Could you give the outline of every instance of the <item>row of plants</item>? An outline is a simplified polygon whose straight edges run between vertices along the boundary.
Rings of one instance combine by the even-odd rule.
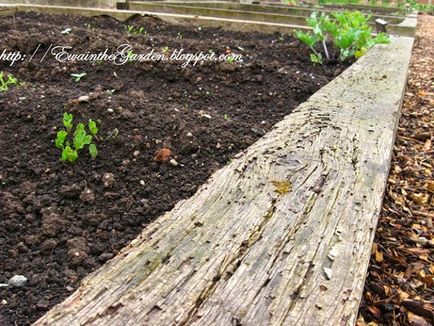
[[[344,61],[351,58],[359,58],[365,54],[371,47],[377,44],[386,44],[390,43],[390,39],[388,35],[384,33],[379,33],[375,36],[372,35],[372,29],[368,23],[371,17],[370,15],[366,15],[358,11],[351,12],[347,11],[332,13],[330,17],[328,14],[315,12],[306,21],[308,26],[312,28],[312,31],[304,32],[299,30],[295,31],[295,37],[311,49],[310,60],[314,63],[322,64],[326,61],[337,60]],[[330,53],[329,48],[330,43],[339,50],[337,59]]]
[[[366,2],[367,1],[357,0],[319,0],[317,4],[323,5],[327,4],[348,5],[346,4],[353,5],[367,5],[374,6],[387,7],[391,7],[393,4],[391,0],[370,0]]]
[[[415,0],[406,0],[405,3],[406,5],[414,10],[416,10],[421,12],[425,12],[430,14],[434,14],[434,4],[428,4],[419,3]],[[404,5],[402,2],[401,6],[403,7]]]
[[[319,0],[314,4],[319,6],[324,5],[357,5],[379,7],[395,8],[400,9],[403,11],[414,10],[427,13],[432,14],[434,13],[434,5],[427,3],[420,3],[416,0],[395,1],[389,0]],[[280,0],[285,4],[293,6],[306,6],[306,3],[296,0]]]

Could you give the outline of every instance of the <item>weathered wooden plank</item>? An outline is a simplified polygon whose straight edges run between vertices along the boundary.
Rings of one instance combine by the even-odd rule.
[[[83,281],[81,287],[68,299],[49,312],[34,325],[296,325],[343,325],[354,324],[362,291],[376,224],[386,183],[394,139],[413,41],[409,38],[398,38],[390,45],[375,48],[340,76],[318,92],[232,163],[220,170],[191,198],[180,203],[145,229],[142,234],[116,257]]]

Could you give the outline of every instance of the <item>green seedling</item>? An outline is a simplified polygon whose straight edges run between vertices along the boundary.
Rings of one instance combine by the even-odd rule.
[[[75,73],[71,74],[71,76],[74,80],[74,81],[78,82],[84,77],[87,75],[84,71],[83,73]]]
[[[0,92],[6,92],[9,88],[10,86],[15,85],[19,85],[19,81],[11,74],[8,74],[7,79],[6,78],[3,71],[1,71],[0,74]]]
[[[147,32],[144,28],[144,27],[137,28],[133,25],[125,25],[124,28],[125,28],[127,33],[131,35],[142,35],[147,36]]]
[[[233,64],[235,62],[235,58],[232,56],[228,56],[226,60],[226,62],[230,63],[228,64]]]
[[[177,35],[177,37],[176,37],[178,40],[182,40],[183,38],[183,37],[182,33],[178,32]]]
[[[70,28],[65,28],[62,32],[61,30],[61,34],[66,35],[67,35],[73,30]]]
[[[162,52],[165,54],[169,53],[170,50],[168,46],[166,46],[162,48]]]
[[[95,159],[98,154],[97,146],[92,142],[94,138],[98,140],[97,134],[99,130],[95,121],[90,119],[87,126],[90,133],[87,133],[85,124],[81,123],[77,124],[73,133],[72,134],[73,126],[73,114],[64,112],[63,117],[63,124],[66,130],[62,130],[58,131],[55,141],[55,146],[62,151],[60,159],[65,162],[73,163],[79,158],[79,152],[87,146],[91,157]],[[68,139],[72,140],[72,146]]]
[[[127,33],[132,34],[133,30],[134,30],[134,26],[132,25],[125,25],[124,28],[126,29]]]

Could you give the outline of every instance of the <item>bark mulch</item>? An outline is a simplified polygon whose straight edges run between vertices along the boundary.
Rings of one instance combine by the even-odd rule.
[[[402,113],[395,145],[390,174],[382,210],[373,247],[371,260],[359,314],[358,326],[367,325],[434,325],[434,232],[433,224],[434,212],[434,88],[434,16],[419,16],[419,21]]]

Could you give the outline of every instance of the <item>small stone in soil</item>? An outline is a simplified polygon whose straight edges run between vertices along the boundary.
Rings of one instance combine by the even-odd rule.
[[[103,175],[103,179],[104,187],[108,188],[112,187],[112,186],[114,182],[114,175],[111,173],[106,173]]]
[[[140,185],[145,186],[145,184],[144,180],[140,180]]]
[[[84,251],[79,250],[75,249],[70,249],[67,254],[69,263],[73,266],[80,266],[88,256]]]
[[[79,102],[88,102],[89,100],[89,96],[85,95],[87,96],[80,96],[78,99]]]
[[[93,203],[95,200],[95,196],[93,192],[88,188],[86,188],[80,195],[80,200],[86,203]]]
[[[172,159],[168,162],[173,166],[177,166],[180,164],[174,159]]]
[[[161,164],[161,163],[165,163],[168,162],[172,154],[171,150],[167,148],[164,148],[157,151],[155,157],[154,156],[154,161],[155,161]]]
[[[14,275],[13,277],[8,280],[8,285],[12,287],[22,287],[27,283],[27,279],[25,276],[21,275]]]

